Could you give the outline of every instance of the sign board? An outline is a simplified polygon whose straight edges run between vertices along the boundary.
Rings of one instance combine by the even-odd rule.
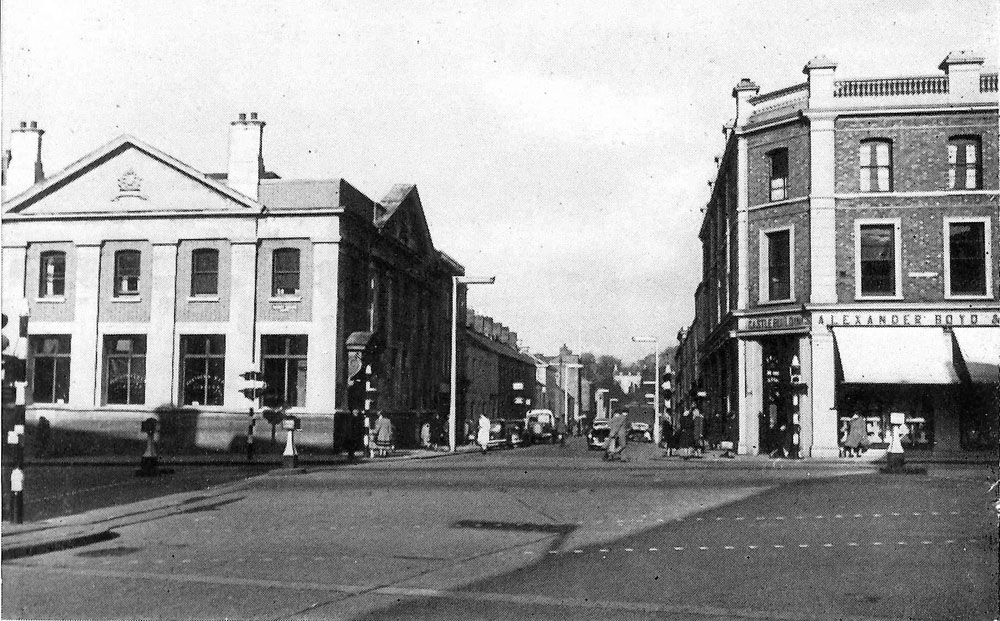
[[[901,412],[890,412],[890,424],[895,425],[901,425],[905,424],[905,413]]]
[[[993,311],[981,312],[965,310],[953,312],[939,310],[930,312],[910,311],[872,312],[868,311],[846,312],[821,312],[813,315],[813,324],[817,326],[928,326],[932,327],[951,326],[1000,326],[1000,312]]]
[[[800,313],[795,313],[791,314],[784,314],[749,317],[740,317],[738,321],[738,329],[742,331],[782,330],[802,328],[807,325],[805,317]]]

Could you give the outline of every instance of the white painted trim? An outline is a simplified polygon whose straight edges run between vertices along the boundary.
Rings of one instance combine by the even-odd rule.
[[[795,302],[795,283],[794,279],[795,269],[795,243],[794,224],[784,225],[759,230],[759,256],[758,275],[759,279],[758,304],[779,304]],[[787,230],[789,234],[789,298],[773,300],[769,298],[769,276],[768,261],[769,253],[768,234]]]
[[[62,304],[67,301],[65,296],[49,296],[45,297],[37,297],[33,300],[35,303],[46,304]]]
[[[136,295],[120,296],[114,296],[109,299],[113,303],[138,303],[142,301],[141,295],[137,294]]]
[[[901,237],[901,218],[859,218],[854,221],[855,271],[855,300],[896,300],[903,299],[902,292]],[[895,294],[890,295],[863,295],[861,289],[862,284],[861,280],[860,233],[861,227],[865,225],[883,225],[892,223],[894,230]]]
[[[944,298],[948,300],[993,300],[993,284],[992,280],[993,272],[992,252],[991,217],[959,216],[944,216],[943,221],[943,238],[944,282]],[[973,222],[984,223],[985,265],[986,293],[982,295],[956,294],[951,293],[950,237],[949,231],[950,223]]]
[[[187,303],[216,303],[220,302],[220,297],[217,295],[205,295],[201,296],[187,296]]]
[[[901,192],[896,191],[886,192],[876,192],[836,193],[833,198],[840,199],[873,198],[895,197],[902,198],[933,197],[955,196],[970,195],[1000,195],[1000,191],[996,190],[937,190],[933,191],[923,191]],[[939,207],[927,205],[914,205],[918,207]]]
[[[747,207],[750,211],[767,208],[788,205],[801,202],[805,203],[809,201],[810,197],[808,196],[794,198],[762,203]]]

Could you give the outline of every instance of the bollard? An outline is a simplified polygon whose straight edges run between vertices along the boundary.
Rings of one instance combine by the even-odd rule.
[[[886,466],[880,471],[889,474],[926,474],[926,468],[905,467],[904,451],[901,442],[902,430],[905,424],[905,413],[901,412],[890,412],[890,423],[892,427],[890,441],[886,455]]]
[[[147,442],[145,451],[141,459],[139,470],[136,471],[136,476],[151,477],[159,475],[159,467],[154,438],[157,426],[157,418],[150,417],[144,420],[141,426],[141,431],[147,435]]]
[[[14,519],[14,523],[18,524],[23,523],[24,517],[24,500],[23,496],[24,476],[23,470],[19,467],[15,467],[11,475],[12,508]]]
[[[256,422],[253,408],[249,408],[249,421],[247,437],[246,456],[248,463],[252,463],[254,451],[254,431]]]
[[[282,462],[284,468],[294,468],[298,466],[298,453],[294,444],[294,431],[301,428],[301,424],[299,418],[291,415],[287,415],[282,422],[283,429],[286,429],[286,442]]]

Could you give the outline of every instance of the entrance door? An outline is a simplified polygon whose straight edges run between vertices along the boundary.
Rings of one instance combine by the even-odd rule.
[[[759,445],[761,454],[781,454],[781,450],[789,445],[792,432],[793,412],[793,394],[790,381],[790,369],[793,356],[797,353],[798,340],[794,337],[774,337],[766,339],[762,342],[763,354],[763,409],[759,423]]]

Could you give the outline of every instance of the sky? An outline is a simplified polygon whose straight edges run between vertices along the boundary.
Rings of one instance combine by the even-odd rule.
[[[821,53],[838,62],[838,77],[939,74],[938,64],[952,50],[974,50],[996,65],[998,7],[994,0],[817,0],[625,2],[450,2],[178,1],[91,1],[1,0],[3,145],[19,120],[37,120],[44,131],[43,162],[50,175],[123,133],[130,133],[203,172],[225,171],[229,124],[239,112],[257,111],[264,121],[264,164],[286,178],[343,178],[376,201],[396,183],[417,184],[434,244],[464,265],[469,276],[497,276],[495,285],[469,286],[469,306],[509,326],[532,352],[554,354],[560,346],[636,360],[651,350],[630,337],[651,334],[666,348],[693,318],[694,292],[702,274],[698,229],[724,139],[721,127],[735,115],[732,87],[746,76],[768,91],[803,82],[802,66]]]

